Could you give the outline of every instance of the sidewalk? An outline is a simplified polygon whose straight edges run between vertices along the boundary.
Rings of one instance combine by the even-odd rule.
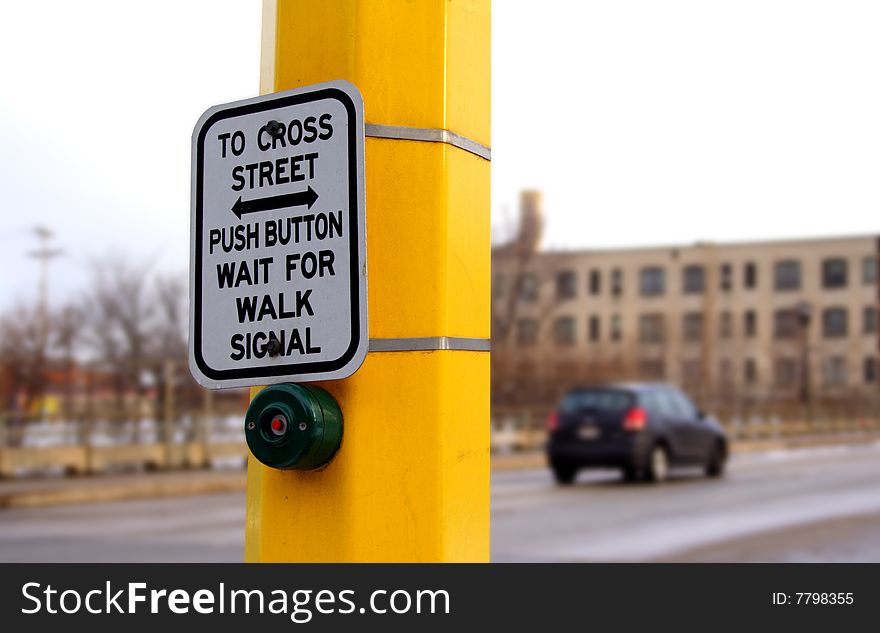
[[[72,477],[51,477],[32,479],[13,479],[0,481],[0,509],[103,502],[150,498],[234,492],[243,492],[246,487],[246,473],[242,471],[181,470],[170,472],[158,472]],[[880,432],[867,433],[854,433],[743,441],[734,442],[731,450],[735,454],[783,450],[806,447],[858,444],[880,441]],[[492,471],[507,471],[543,468],[546,464],[543,452],[538,450],[493,455],[491,459]]]

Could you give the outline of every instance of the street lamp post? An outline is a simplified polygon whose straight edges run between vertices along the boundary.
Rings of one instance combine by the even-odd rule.
[[[36,400],[39,404],[40,414],[42,416],[44,405],[44,387],[47,358],[47,350],[49,342],[48,271],[49,262],[62,254],[62,250],[50,247],[50,241],[54,233],[48,228],[38,225],[34,230],[40,242],[40,248],[27,254],[41,261],[39,289],[38,312],[38,331],[39,335],[37,355],[35,359],[37,382]]]

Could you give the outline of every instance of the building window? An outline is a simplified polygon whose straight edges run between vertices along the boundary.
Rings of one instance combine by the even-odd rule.
[[[589,274],[589,289],[590,295],[595,296],[601,294],[601,271],[597,269],[592,269]]]
[[[847,336],[848,328],[847,310],[845,308],[835,307],[823,309],[822,318],[823,336],[826,338],[838,338]]]
[[[845,357],[839,356],[834,356],[826,359],[823,365],[823,372],[824,382],[828,387],[847,385],[847,366]]]
[[[721,267],[720,272],[720,287],[722,291],[727,292],[732,290],[733,286],[733,269],[732,265],[728,263],[724,263]]]
[[[863,334],[877,334],[877,309],[873,306],[866,306],[863,311]]]
[[[877,268],[878,258],[873,256],[868,256],[863,259],[863,282],[867,285],[874,285],[877,281]]]
[[[613,315],[611,318],[611,337],[610,335],[612,341],[618,341],[622,340],[622,320],[620,315]]]
[[[623,291],[623,273],[620,268],[616,268],[612,270],[611,281],[611,289],[613,296],[618,297],[622,295]]]
[[[744,328],[745,336],[749,338],[757,336],[757,316],[755,310],[747,310],[744,314]]]
[[[775,310],[774,316],[774,337],[781,340],[797,338],[799,330],[799,323],[796,311],[789,308]]]
[[[653,380],[663,380],[665,376],[665,363],[663,359],[643,359],[639,361],[639,374],[642,379]]]
[[[589,341],[596,342],[600,340],[600,316],[594,315],[589,317],[588,326],[588,331]]]
[[[518,345],[528,346],[533,345],[537,342],[538,326],[537,321],[533,319],[519,319],[516,324],[516,337]]]
[[[703,314],[699,312],[691,312],[683,315],[683,337],[685,341],[693,342],[702,340],[703,328]]]
[[[518,284],[519,288],[518,294],[521,301],[531,303],[536,302],[538,298],[538,289],[539,287],[537,275],[534,273],[529,272],[520,275]]]
[[[778,291],[786,291],[799,290],[801,286],[801,266],[799,261],[793,260],[776,261],[775,268],[775,289]]]
[[[569,346],[574,345],[576,341],[575,327],[575,318],[566,316],[557,318],[554,323],[554,339],[556,344],[560,346]]]
[[[640,270],[640,287],[641,295],[646,297],[657,296],[662,296],[665,292],[665,269],[658,267],[647,267]]]
[[[705,270],[703,266],[695,265],[689,265],[683,268],[683,290],[684,294],[703,294],[705,285]]]
[[[878,378],[878,359],[873,357],[867,357],[864,359],[863,370],[863,377],[865,384],[873,384],[877,382]]]
[[[720,316],[720,325],[719,330],[721,338],[727,339],[733,337],[733,320],[732,313],[728,311],[723,311]]]
[[[576,274],[572,271],[562,271],[557,274],[556,279],[557,298],[561,300],[571,299],[576,296],[576,283],[577,285]]]
[[[746,262],[744,269],[744,285],[746,289],[753,289],[757,287],[757,265],[753,262]]]
[[[745,359],[744,368],[744,379],[745,383],[749,385],[753,385],[757,383],[757,366],[755,360],[751,358]]]
[[[794,358],[781,357],[774,360],[774,377],[776,386],[784,388],[794,386],[797,380],[797,362]]]
[[[639,340],[643,343],[659,343],[664,341],[665,337],[665,324],[664,315],[655,313],[651,314],[644,314],[639,317]]]
[[[841,258],[826,259],[822,263],[822,284],[825,289],[845,288],[847,285],[847,261]]]

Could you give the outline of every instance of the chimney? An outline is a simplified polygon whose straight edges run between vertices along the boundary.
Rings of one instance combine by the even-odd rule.
[[[543,207],[542,192],[535,190],[521,191],[519,228],[516,241],[518,251],[523,255],[536,253],[540,248],[543,229]]]

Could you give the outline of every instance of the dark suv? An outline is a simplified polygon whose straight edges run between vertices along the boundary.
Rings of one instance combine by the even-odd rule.
[[[727,439],[718,422],[700,412],[679,389],[663,384],[622,384],[575,389],[569,392],[548,419],[548,460],[557,481],[562,484],[572,483],[580,468],[599,467],[620,467],[627,480],[648,479],[654,481],[664,481],[671,465],[703,465],[707,476],[716,477],[723,475],[727,454]]]

